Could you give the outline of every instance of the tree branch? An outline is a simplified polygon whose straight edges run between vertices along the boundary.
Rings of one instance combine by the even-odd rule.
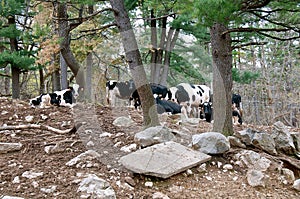
[[[153,20],[157,20],[169,17],[169,16],[173,16],[177,14],[178,13],[172,13],[158,17],[152,18],[132,18],[136,20],[137,20],[141,19],[149,21]]]
[[[261,8],[267,5],[272,1],[270,0],[244,0],[242,3],[242,8],[240,9],[245,10],[247,10]]]
[[[115,23],[111,23],[113,24],[109,24],[96,29],[82,30],[79,32],[82,33],[89,32],[101,30],[109,28],[113,26],[117,26],[117,24]]]
[[[263,20],[267,21],[273,24],[281,26],[287,28],[291,30],[293,30],[297,32],[300,32],[298,31],[300,30],[295,27],[288,26],[287,24],[281,23],[271,20],[264,16],[262,16],[258,14],[255,12],[249,12],[252,14]]]
[[[108,11],[115,11],[111,8],[106,8],[101,10],[100,10],[88,16],[84,17],[79,17],[70,19],[68,18],[62,18],[54,17],[55,16],[51,17],[55,20],[59,20],[72,21],[83,21],[83,22],[88,20],[103,12]]]
[[[269,42],[249,42],[247,43],[246,43],[238,45],[232,47],[232,51],[234,49],[241,48],[252,45],[264,45],[268,43]]]
[[[258,32],[258,34],[260,34],[270,38],[282,41],[286,41],[298,39],[300,38],[300,33],[299,36],[292,37],[286,38],[282,38],[270,35],[262,32]]]
[[[73,130],[74,130],[75,127],[74,127],[70,129],[63,130],[57,129],[53,127],[45,125],[29,124],[28,125],[24,125],[10,126],[2,126],[0,127],[0,131],[9,130],[15,130],[32,129],[38,129],[51,131],[55,133],[61,134],[65,134],[69,133]]]
[[[257,33],[262,32],[269,31],[282,32],[286,32],[290,30],[291,29],[285,28],[254,28],[248,27],[250,28],[236,28],[230,29],[226,31],[222,32],[222,35],[224,35],[228,33],[235,32],[259,32]]]

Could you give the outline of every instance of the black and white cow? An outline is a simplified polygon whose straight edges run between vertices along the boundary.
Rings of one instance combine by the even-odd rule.
[[[167,87],[159,84],[154,83],[150,83],[150,88],[151,86],[152,93],[155,97],[153,98],[165,99],[168,94],[169,91]],[[134,106],[136,110],[141,104],[140,98],[137,90],[135,90],[132,94],[131,98],[134,102]]]
[[[155,100],[156,105],[157,103],[157,110],[159,114],[161,114],[165,112],[173,114],[181,113],[181,106],[177,103],[167,100],[161,99],[158,96],[157,98],[154,94]]]
[[[136,89],[134,82],[131,80],[123,82],[119,82],[115,80],[110,80],[106,82],[106,95],[107,103],[112,106],[115,106],[116,104],[116,98],[128,100],[130,104],[130,99],[132,95],[132,94]]]
[[[208,86],[204,85],[196,85],[185,83],[180,83],[182,84],[178,84],[176,87],[172,87],[168,90],[170,90],[170,94],[168,95],[168,99],[172,101],[176,102],[182,106],[182,108],[186,109],[186,112],[188,116],[192,116],[192,111],[194,115],[194,116],[198,117],[200,116],[200,112],[199,107],[201,105],[205,102],[209,102],[210,100],[210,89]],[[185,110],[182,110],[182,113],[185,113]]]
[[[42,94],[30,100],[30,105],[34,106],[38,106],[42,108],[47,107],[52,105],[63,106],[67,106],[72,107],[76,101],[76,99],[79,95],[78,90],[79,92],[79,85],[77,84],[73,84],[73,87],[70,87],[61,91],[56,91],[52,93],[46,94]]]
[[[200,105],[200,111],[201,109],[200,113],[201,111],[200,115],[200,119],[201,118],[203,119],[204,117],[207,122],[211,122],[212,120],[213,110],[212,103],[210,102],[204,102],[204,103]]]
[[[243,108],[242,107],[242,103],[241,96],[238,94],[233,94],[232,97],[232,104],[235,104],[235,107],[239,109]]]
[[[242,113],[243,115],[242,107],[242,103],[241,96],[238,94],[233,94],[232,97],[232,108],[233,112],[232,110],[233,116],[233,124],[238,124],[236,123],[242,124],[243,120],[242,122]]]

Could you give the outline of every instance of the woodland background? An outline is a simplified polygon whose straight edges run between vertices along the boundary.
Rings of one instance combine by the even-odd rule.
[[[122,81],[132,79],[119,33],[117,29],[112,10],[108,2],[104,1],[86,1],[74,0],[66,1],[36,0],[1,0],[0,23],[0,95],[27,100],[36,96],[40,93],[63,89],[76,82],[84,81],[85,86],[84,91],[85,100],[102,104],[106,104],[105,95],[105,82],[109,79],[116,79]],[[300,5],[281,1],[270,1],[278,5],[288,10],[293,10],[292,14],[281,14],[278,18],[288,23],[284,27],[296,27],[294,32],[277,31],[272,35],[261,34],[257,31],[250,31],[243,35],[233,35],[232,66],[233,92],[238,93],[242,96],[245,122],[261,125],[269,125],[279,120],[290,126],[300,127],[300,68],[299,21]],[[125,2],[138,43],[148,80],[166,85],[170,87],[182,82],[187,82],[195,84],[208,84],[212,89],[212,60],[211,49],[207,28],[199,27],[193,17],[196,13],[187,14],[187,10],[198,6],[189,1],[183,7],[181,1],[167,1],[133,0]],[[269,21],[249,19],[240,26],[246,28],[250,27],[254,29],[263,26],[270,29],[275,27]],[[224,3],[224,1],[215,1],[222,4],[224,10],[232,9],[233,4]],[[266,7],[264,12],[270,11]],[[212,9],[207,6],[206,10]]]

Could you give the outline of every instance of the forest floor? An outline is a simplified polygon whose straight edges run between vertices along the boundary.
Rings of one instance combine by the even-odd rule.
[[[233,155],[243,149],[233,148],[227,153],[219,156],[213,156],[211,161],[207,162],[206,170],[204,171],[196,167],[166,179],[161,179],[132,173],[120,165],[116,159],[125,154],[119,148],[134,143],[134,136],[142,127],[142,117],[140,112],[130,108],[111,108],[106,106],[92,105],[88,108],[81,109],[79,114],[72,112],[70,108],[62,107],[52,107],[43,109],[30,107],[27,102],[4,98],[0,98],[0,127],[4,125],[15,126],[22,124],[27,124],[26,115],[35,117],[31,123],[45,125],[62,130],[71,129],[76,121],[81,120],[84,114],[89,114],[89,122],[93,121],[95,126],[89,131],[85,130],[79,131],[74,130],[67,133],[59,133],[43,129],[28,129],[0,131],[0,142],[18,142],[23,144],[21,151],[0,154],[0,198],[6,195],[27,198],[81,198],[78,189],[80,180],[87,174],[94,174],[110,183],[116,194],[117,198],[123,199],[128,198],[153,198],[157,193],[162,193],[172,199],[227,198],[254,198],[279,198],[300,199],[300,193],[293,189],[291,184],[284,184],[279,179],[279,172],[275,166],[266,172],[267,179],[264,187],[252,187],[247,183],[246,176],[247,171],[234,165],[233,171],[226,171],[217,165],[232,164]],[[93,167],[78,168],[67,166],[66,163],[73,158],[91,148],[103,155]],[[121,128],[113,125],[113,120],[122,115],[128,115],[135,121],[135,125]],[[201,120],[200,123],[188,130],[194,134],[211,131],[213,125]],[[173,129],[181,131],[187,128],[175,122],[176,116],[167,117],[164,124]],[[266,126],[243,125],[234,127],[235,132],[249,127],[264,131],[271,131],[272,127]],[[58,143],[60,150],[55,153],[47,154],[44,147]],[[31,179],[21,176],[27,171],[42,172],[42,175]],[[98,136],[106,132],[111,134],[105,141]],[[93,139],[95,145],[89,146],[86,139]],[[146,186],[151,181],[153,186]],[[51,189],[52,185],[53,191],[44,191]],[[263,155],[265,153],[255,150]]]

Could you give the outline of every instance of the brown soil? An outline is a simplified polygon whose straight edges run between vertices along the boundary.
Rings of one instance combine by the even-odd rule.
[[[279,175],[275,165],[267,173],[268,178],[265,187],[252,187],[248,184],[245,176],[246,170],[234,165],[234,171],[225,171],[217,166],[217,162],[232,164],[232,156],[241,149],[235,148],[220,156],[213,156],[212,160],[207,163],[207,168],[204,172],[198,167],[193,168],[188,172],[184,172],[165,180],[142,175],[134,174],[122,167],[116,159],[125,154],[119,148],[133,143],[134,134],[142,128],[142,120],[141,113],[129,108],[111,108],[103,106],[78,106],[72,113],[70,108],[60,107],[51,107],[42,109],[30,107],[27,102],[13,100],[6,98],[0,98],[0,126],[27,124],[25,117],[30,115],[35,117],[32,123],[47,125],[61,130],[73,128],[74,123],[82,125],[77,125],[77,130],[66,134],[60,134],[50,131],[38,129],[11,130],[0,131],[0,142],[19,142],[23,144],[22,150],[4,154],[0,154],[0,197],[6,195],[28,198],[80,198],[80,193],[77,192],[80,180],[84,174],[95,174],[109,182],[115,191],[117,198],[152,198],[155,192],[163,193],[172,199],[193,198],[286,198],[294,199],[300,198],[300,193],[292,189],[291,184],[284,185],[279,179]],[[79,168],[66,166],[66,162],[87,150],[92,148],[101,155],[97,165],[89,168]],[[113,126],[112,121],[122,115],[129,115],[137,124],[127,128]],[[201,121],[198,126],[191,127],[190,132],[199,133],[211,130],[212,124]],[[183,132],[187,127],[176,123],[175,116],[171,116],[166,119],[165,125]],[[40,177],[29,179],[21,176],[24,172],[31,170],[44,173]],[[44,150],[45,146],[57,144],[61,150],[53,154],[47,154]],[[52,185],[57,185],[55,191],[48,193],[41,191],[41,188],[48,188]],[[259,127],[251,125],[255,129],[268,131],[272,127]],[[112,133],[111,137],[99,137],[104,132]],[[154,182],[152,187],[144,186],[147,181]],[[17,175],[20,179],[20,183],[12,183]],[[247,126],[236,126],[234,130],[241,130]],[[133,189],[125,185],[127,180],[133,187]],[[41,115],[49,117],[43,119]],[[128,177],[134,181],[129,182]],[[88,143],[93,140],[93,145]]]

